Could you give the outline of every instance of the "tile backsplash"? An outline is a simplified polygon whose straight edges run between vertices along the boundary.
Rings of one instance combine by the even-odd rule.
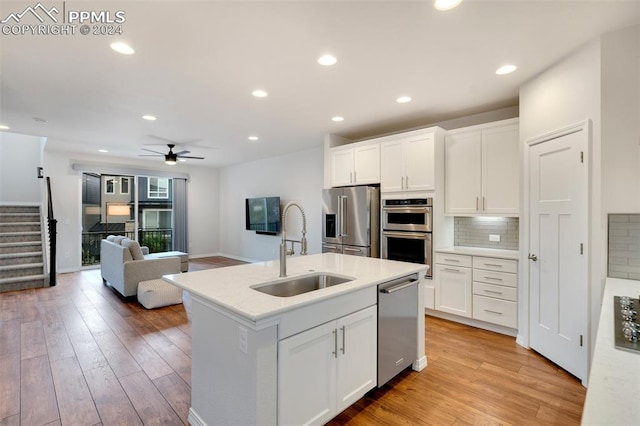
[[[609,214],[608,219],[608,277],[640,280],[640,214]]]
[[[486,248],[517,250],[519,243],[519,219],[510,217],[454,217],[454,245],[459,246],[481,247]],[[500,241],[496,242],[488,240],[490,235],[500,235]]]

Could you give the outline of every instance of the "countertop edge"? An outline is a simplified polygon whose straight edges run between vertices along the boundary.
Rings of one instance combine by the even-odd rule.
[[[519,250],[498,249],[478,247],[460,246],[451,246],[434,249],[434,252],[442,253],[466,255],[499,258],[513,260],[518,260],[520,254]]]

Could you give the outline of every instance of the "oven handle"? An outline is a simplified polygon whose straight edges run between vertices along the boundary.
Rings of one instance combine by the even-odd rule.
[[[430,233],[403,232],[383,231],[383,236],[389,237],[393,237],[407,239],[423,240],[427,240]]]
[[[427,213],[431,211],[432,207],[419,207],[399,206],[384,206],[381,208],[385,211],[396,213]]]

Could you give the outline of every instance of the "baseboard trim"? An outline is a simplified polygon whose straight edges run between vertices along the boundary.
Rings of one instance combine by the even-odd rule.
[[[477,320],[443,312],[433,310],[425,308],[425,313],[426,315],[448,320],[483,329],[501,334],[507,335],[515,338],[517,334],[517,330],[506,327]],[[427,345],[428,343],[428,336],[427,338]]]
[[[207,426],[207,424],[200,418],[193,408],[194,407],[190,407],[188,417],[188,421],[190,425],[195,426]]]
[[[427,359],[426,355],[415,361],[412,365],[412,369],[415,371],[422,371],[427,365]]]

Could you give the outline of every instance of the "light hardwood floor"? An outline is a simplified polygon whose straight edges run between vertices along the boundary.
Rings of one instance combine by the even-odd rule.
[[[111,289],[102,285],[99,270],[86,270],[81,272],[59,275],[57,287],[0,293],[0,425],[85,425],[186,424],[190,399],[191,365],[191,328],[183,304],[147,311],[134,301],[124,301]],[[373,391],[332,421],[332,425],[361,425],[560,424],[579,424],[585,391],[577,380],[535,353],[517,346],[512,338],[427,316],[426,325],[426,346],[429,365],[422,373],[406,371],[381,388]],[[234,265],[240,262],[222,258],[204,258],[190,261],[190,271]]]

